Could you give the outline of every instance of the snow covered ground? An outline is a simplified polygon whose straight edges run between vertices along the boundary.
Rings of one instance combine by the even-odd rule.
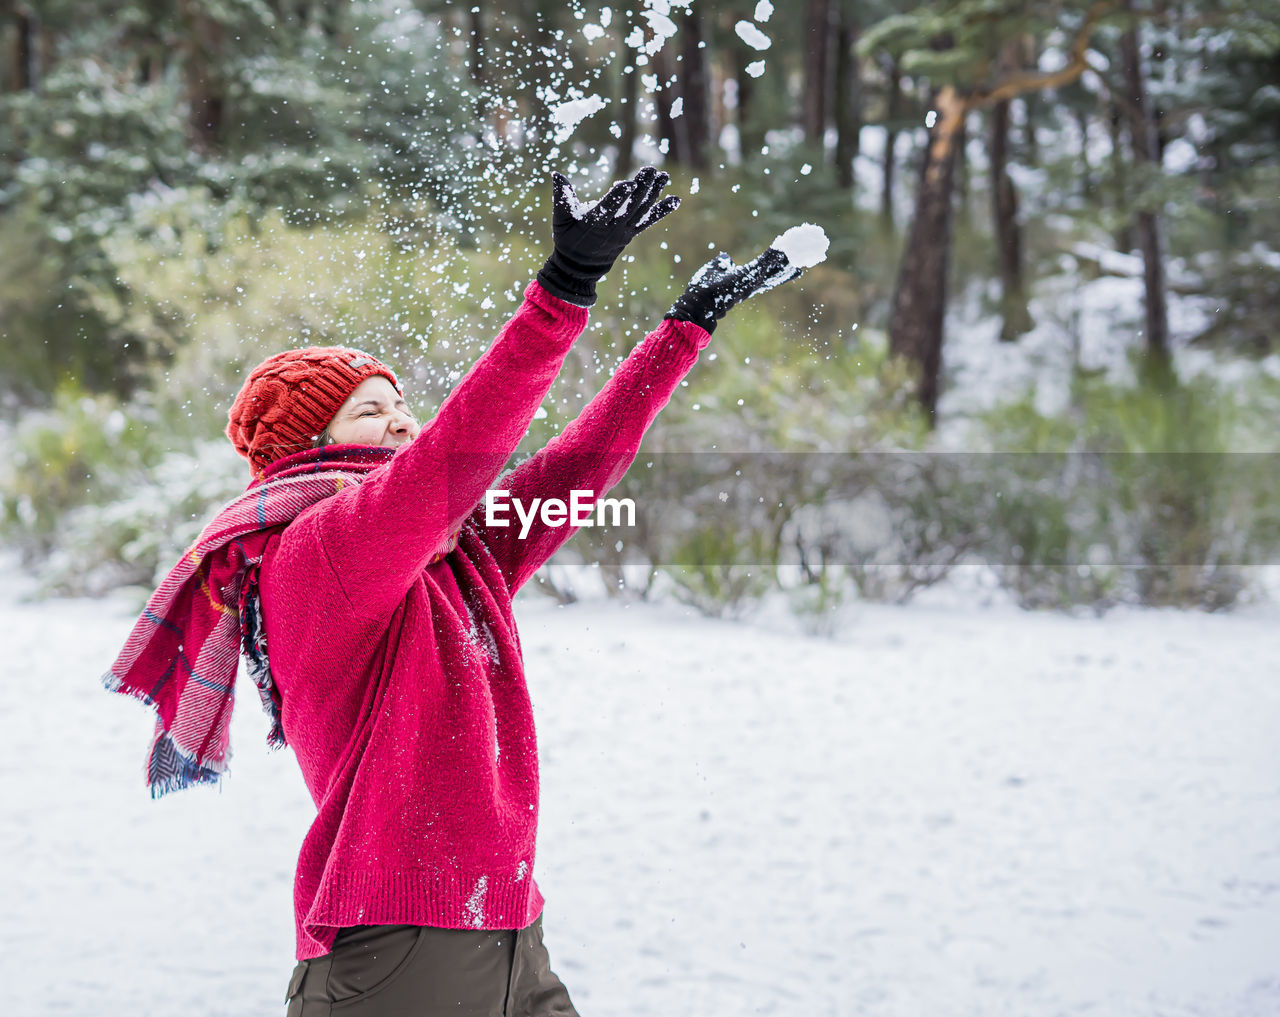
[[[805,638],[777,612],[743,623],[706,621],[672,605],[628,607],[593,600],[562,609],[537,598],[517,604],[543,754],[543,808],[537,873],[548,902],[544,926],[552,960],[585,1017],[778,1015],[1248,1017],[1280,1013],[1280,611],[1274,605],[1225,616],[1119,610],[1102,619],[1072,619],[937,596],[910,607],[853,606],[835,639]],[[133,621],[126,601],[19,603],[22,579],[0,568],[0,620],[12,657],[0,694],[0,787],[3,791],[0,968],[9,1015],[279,1015],[292,960],[291,870],[313,811],[290,753],[266,752],[266,722],[244,678],[232,734],[235,757],[222,793],[199,788],[152,803],[139,773],[152,719],[138,703],[103,692],[97,681]]]

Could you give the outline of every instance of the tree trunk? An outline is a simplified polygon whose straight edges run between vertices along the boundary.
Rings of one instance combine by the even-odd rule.
[[[4,83],[8,91],[18,92],[32,90],[35,86],[36,78],[35,74],[37,23],[36,18],[28,8],[18,5],[12,12],[14,31],[11,71]]]
[[[225,100],[220,67],[223,43],[223,27],[205,12],[201,0],[180,0],[179,8],[185,31],[185,72],[188,106],[188,125],[193,145],[199,151],[208,152],[217,148],[220,140]]]
[[[914,214],[895,289],[889,331],[891,354],[909,358],[919,370],[917,397],[933,422],[938,398],[951,228],[952,195],[958,136],[969,107],[967,101],[950,85],[941,89],[934,104],[939,117],[930,131]]]
[[[695,9],[689,12],[682,29],[683,49],[681,68],[683,115],[676,124],[681,141],[681,161],[691,167],[703,170],[709,168],[708,148],[711,130],[709,103],[710,97],[709,70],[705,47],[700,45],[704,40],[703,15]]]
[[[511,96],[525,115],[515,119],[521,126],[523,163],[527,165],[541,165],[550,157],[550,153],[559,147],[555,141],[556,129],[539,97],[558,81],[556,30],[552,20],[555,14],[536,8],[524,21],[517,38],[527,50],[518,62],[526,71],[527,86]]]
[[[1035,167],[1039,165],[1040,154],[1035,131],[1035,122],[1038,104],[1034,92],[1021,96],[1024,118],[1022,126],[1021,146],[1023,164],[1029,167]]]
[[[1127,182],[1126,159],[1123,147],[1122,124],[1122,115],[1119,105],[1114,101],[1109,104],[1108,123],[1111,146],[1110,157],[1112,201],[1118,223],[1115,236],[1115,243],[1117,250],[1128,253],[1133,248],[1133,236],[1132,223],[1123,217],[1122,212],[1127,206]]]
[[[1171,138],[1167,116],[1167,110],[1155,103],[1151,103],[1151,117],[1153,134],[1155,139],[1155,160],[1158,165],[1162,162],[1165,149]],[[1152,46],[1150,76],[1159,81],[1166,77],[1165,63],[1169,61],[1169,53],[1162,44],[1157,43]],[[1157,23],[1168,24],[1169,6],[1167,0],[1155,0],[1149,13]],[[1177,78],[1177,70],[1175,66],[1173,75]]]
[[[483,8],[478,0],[474,0],[468,14],[468,25],[470,56],[470,76],[474,84],[482,90],[486,84],[485,42],[485,29]]]
[[[1159,214],[1155,207],[1140,207],[1133,218],[1134,233],[1143,256],[1146,321],[1146,347],[1151,364],[1159,375],[1166,375],[1170,368],[1169,340]],[[1147,99],[1141,63],[1137,23],[1133,22],[1120,38],[1121,60],[1129,114],[1130,133],[1135,162],[1152,174],[1159,166],[1158,146],[1153,111]],[[1132,14],[1132,0],[1126,0],[1125,8]],[[1144,197],[1144,202],[1155,200]]]
[[[1016,189],[1007,171],[1010,103],[1005,100],[996,103],[991,110],[989,149],[993,219],[1001,286],[1001,341],[1013,341],[1031,329],[1033,323],[1029,311],[1023,276],[1021,231],[1017,218],[1018,206]]]
[[[1092,168],[1089,161],[1089,116],[1086,110],[1082,108],[1076,110],[1075,114],[1081,137],[1080,160],[1080,172],[1081,196],[1087,199],[1092,198],[1094,187],[1092,176]]]
[[[337,40],[341,29],[342,21],[342,8],[349,4],[349,0],[321,0],[318,18],[319,26],[324,35],[332,41]]]
[[[304,33],[317,19],[316,14],[317,0],[275,0],[270,5],[280,23],[286,26],[291,33]],[[333,0],[320,0],[321,13],[320,20],[325,16],[325,9]]]
[[[803,112],[805,137],[808,143],[816,148],[823,148],[827,115],[829,53],[831,42],[830,19],[831,12],[830,0],[808,0],[805,45],[804,104]]]
[[[897,119],[900,115],[901,94],[900,72],[896,58],[889,58],[886,70],[888,94],[887,99],[885,133],[885,146],[883,156],[883,172],[881,214],[882,220],[892,229],[894,217],[895,152],[897,133]]]
[[[737,83],[737,124],[743,164],[758,156],[764,143],[764,131],[757,125],[754,115],[754,100],[756,80],[746,71],[746,67],[755,60],[755,53],[739,41],[734,47],[735,61],[735,76]]]
[[[835,160],[838,186],[851,191],[855,184],[854,163],[860,151],[860,133],[862,125],[862,103],[860,67],[855,48],[859,34],[857,16],[850,9],[850,5],[846,3],[841,6],[839,24],[836,36],[836,52],[834,110],[837,133]]]
[[[624,70],[621,76],[620,112],[619,116],[621,133],[619,139],[616,172],[616,179],[622,180],[629,178],[632,174],[634,163],[634,147],[637,134],[637,122],[638,86],[639,70],[630,62],[631,58],[629,50],[623,45],[620,50],[624,68],[630,68],[629,72]],[[623,19],[618,19],[624,36],[628,33]]]
[[[37,36],[37,51],[32,81],[32,88],[38,90],[42,87],[43,80],[54,70],[57,60],[57,38],[53,29],[47,22],[41,22],[37,16],[38,27]]]
[[[660,86],[653,97],[657,121],[657,129],[660,142],[665,142],[665,154],[671,161],[679,163],[684,161],[684,156],[681,150],[681,142],[672,113],[673,94],[667,83],[672,77],[672,61],[665,50],[660,50],[653,57],[652,65]]]
[[[469,71],[475,93],[472,109],[476,121],[475,134],[483,136],[489,125],[491,117],[488,85],[489,71],[487,61],[488,43],[484,7],[478,0],[467,9],[467,24],[469,55]]]
[[[170,56],[169,47],[156,24],[149,24],[138,29],[134,46],[138,54],[137,72],[136,79],[138,85],[143,87],[159,85],[163,79]]]

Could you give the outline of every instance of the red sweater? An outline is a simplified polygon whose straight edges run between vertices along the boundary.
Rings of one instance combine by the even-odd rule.
[[[561,301],[532,283],[516,313],[416,438],[363,481],[305,510],[269,543],[261,573],[262,607],[272,670],[282,697],[282,724],[319,812],[301,847],[294,888],[298,960],[328,953],[339,927],[361,924],[419,924],[446,928],[519,929],[535,921],[544,903],[533,878],[539,794],[535,731],[511,601],[514,594],[575,531],[536,522],[523,540],[514,510],[507,528],[485,527],[485,490],[496,486],[529,506],[535,497],[569,499],[574,488],[602,495],[619,481],[635,458],[642,436],[711,337],[700,326],[668,320],[636,347],[579,417],[541,451],[498,479],[588,319],[586,310]],[[460,526],[457,548],[433,563],[432,556]]]

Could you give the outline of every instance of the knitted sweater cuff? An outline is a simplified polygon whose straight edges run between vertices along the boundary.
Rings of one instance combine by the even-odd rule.
[[[538,281],[548,292],[565,301],[580,307],[592,307],[596,301],[596,279],[574,271],[553,253],[537,276]]]

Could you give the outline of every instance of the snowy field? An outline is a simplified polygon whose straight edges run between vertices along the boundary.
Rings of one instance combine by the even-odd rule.
[[[937,595],[908,608],[853,606],[834,640],[801,636],[782,612],[741,623],[706,621],[674,605],[628,607],[591,600],[565,609],[523,596],[517,607],[541,738],[544,799],[536,874],[548,900],[544,927],[552,961],[585,1017],[778,1015],[1253,1017],[1280,1014],[1280,608],[1259,606],[1230,617],[1124,610],[1098,620],[1039,615]],[[222,793],[202,787],[152,803],[139,772],[152,721],[139,703],[105,693],[97,682],[133,621],[127,601],[20,603],[23,581],[7,566],[0,584],[0,618],[12,656],[0,712],[0,771],[4,808],[0,970],[8,1015],[279,1015],[293,959],[292,869],[313,810],[289,750],[270,755],[255,691],[243,676],[232,739],[235,756]]]

